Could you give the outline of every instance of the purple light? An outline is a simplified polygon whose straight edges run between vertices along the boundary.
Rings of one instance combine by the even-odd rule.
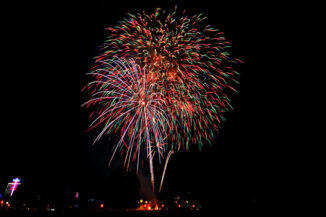
[[[17,187],[20,183],[18,182],[22,181],[18,178],[14,178],[16,179],[13,179],[13,184],[10,189],[11,191],[10,197],[11,196],[12,196],[14,191],[18,188]]]

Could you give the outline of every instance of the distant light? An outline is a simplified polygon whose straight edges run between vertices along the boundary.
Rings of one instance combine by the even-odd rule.
[[[96,200],[92,198],[91,198],[89,199],[88,200],[88,201],[93,202]]]
[[[174,199],[178,200],[181,199],[181,198],[178,194]]]
[[[17,187],[20,183],[18,182],[22,181],[18,178],[14,178],[16,179],[13,179],[13,183],[10,189],[11,191],[10,196],[12,196],[14,192],[17,188]]]
[[[141,198],[139,202],[142,203],[143,203],[143,200]]]
[[[149,206],[148,205],[147,210],[151,210],[151,206]]]
[[[22,181],[18,178],[15,178],[14,180],[13,178],[13,182],[18,182]]]
[[[4,203],[4,201],[2,199],[0,203],[1,203],[2,206]]]
[[[79,198],[79,193],[77,192],[76,191],[75,198]]]
[[[104,208],[104,204],[102,204],[104,203],[100,204],[100,208]]]

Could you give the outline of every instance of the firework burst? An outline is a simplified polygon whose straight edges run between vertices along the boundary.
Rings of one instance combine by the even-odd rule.
[[[88,106],[98,104],[101,108],[93,113],[97,116],[91,125],[94,127],[101,123],[106,123],[95,141],[97,141],[104,133],[120,132],[121,136],[119,143],[115,146],[113,156],[118,149],[126,148],[125,165],[129,165],[130,159],[138,159],[144,143],[150,163],[152,184],[154,184],[152,159],[155,153],[159,153],[158,156],[164,156],[165,151],[179,151],[183,149],[189,150],[189,144],[198,144],[200,148],[205,141],[210,142],[220,127],[221,122],[225,120],[224,113],[232,109],[228,95],[232,91],[236,92],[232,85],[238,83],[234,77],[238,74],[231,66],[240,60],[231,58],[228,49],[231,45],[224,37],[222,32],[208,25],[202,24],[206,18],[201,14],[188,17],[185,12],[179,13],[176,8],[172,13],[167,13],[159,8],[150,15],[144,12],[135,15],[130,14],[115,27],[106,28],[110,33],[102,48],[102,54],[96,57],[96,65],[90,74],[96,79],[85,87],[92,92],[92,99],[84,104]]]

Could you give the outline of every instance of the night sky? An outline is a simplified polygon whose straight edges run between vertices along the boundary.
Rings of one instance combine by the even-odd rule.
[[[265,6],[257,9],[251,5],[240,4],[232,1],[210,1],[206,0],[192,1],[77,1],[73,3],[48,3],[44,5],[31,1],[27,3],[13,2],[8,20],[6,47],[5,68],[1,75],[2,111],[2,129],[0,189],[4,191],[7,182],[17,176],[32,189],[60,189],[65,192],[67,187],[87,194],[93,191],[98,183],[103,183],[104,178],[110,173],[107,163],[109,158],[110,144],[115,138],[105,137],[92,148],[91,143],[97,131],[85,132],[89,123],[87,117],[88,111],[79,107],[86,98],[80,91],[87,81],[85,74],[89,71],[99,47],[107,35],[105,28],[114,25],[125,16],[127,12],[135,13],[144,10],[151,13],[157,6],[172,11],[176,2],[179,8],[184,9],[191,15],[203,13],[208,17],[208,23],[224,32],[226,39],[232,43],[231,55],[242,60],[246,63],[236,67],[241,74],[240,79],[239,94],[231,97],[235,110],[227,114],[227,122],[222,125],[222,129],[213,142],[213,147],[207,146],[199,153],[197,146],[191,146],[190,151],[172,156],[167,172],[163,191],[166,194],[178,192],[191,192],[198,198],[211,205],[217,202],[228,204],[251,204],[256,202],[258,179],[263,169],[259,165],[258,158],[263,138],[261,134],[262,108],[260,101],[263,96],[258,87],[262,71],[261,55],[258,50],[268,43],[261,39],[259,14],[264,13]]]

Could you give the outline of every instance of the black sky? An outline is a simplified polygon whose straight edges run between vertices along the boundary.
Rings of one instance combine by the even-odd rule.
[[[45,187],[44,180],[52,185],[59,183],[68,183],[78,189],[90,190],[86,187],[102,178],[107,171],[106,165],[108,157],[107,139],[91,149],[90,143],[94,134],[84,132],[87,128],[87,112],[80,108],[83,98],[80,91],[85,82],[85,76],[92,64],[92,58],[98,53],[98,48],[107,35],[104,28],[115,24],[128,12],[151,11],[158,7],[172,10],[176,3],[190,14],[204,13],[211,25],[224,31],[226,37],[232,44],[231,54],[246,63],[237,67],[241,74],[240,79],[239,94],[232,97],[235,110],[227,115],[227,120],[212,147],[206,147],[199,153],[195,147],[188,153],[181,153],[172,157],[166,176],[166,192],[188,191],[197,193],[199,198],[209,197],[216,201],[236,201],[240,203],[251,203],[257,195],[258,178],[263,170],[259,165],[260,146],[263,140],[261,125],[264,119],[263,107],[260,102],[263,96],[259,89],[263,72],[260,51],[269,43],[263,40],[261,18],[268,6],[256,6],[228,1],[98,1],[79,1],[72,3],[46,3],[30,2],[26,3],[14,2],[8,17],[8,38],[5,42],[7,48],[5,60],[5,71],[2,75],[1,91],[2,95],[3,123],[1,153],[0,162],[3,168],[1,173],[0,184],[1,189],[12,178],[17,176],[31,183],[41,183]]]

